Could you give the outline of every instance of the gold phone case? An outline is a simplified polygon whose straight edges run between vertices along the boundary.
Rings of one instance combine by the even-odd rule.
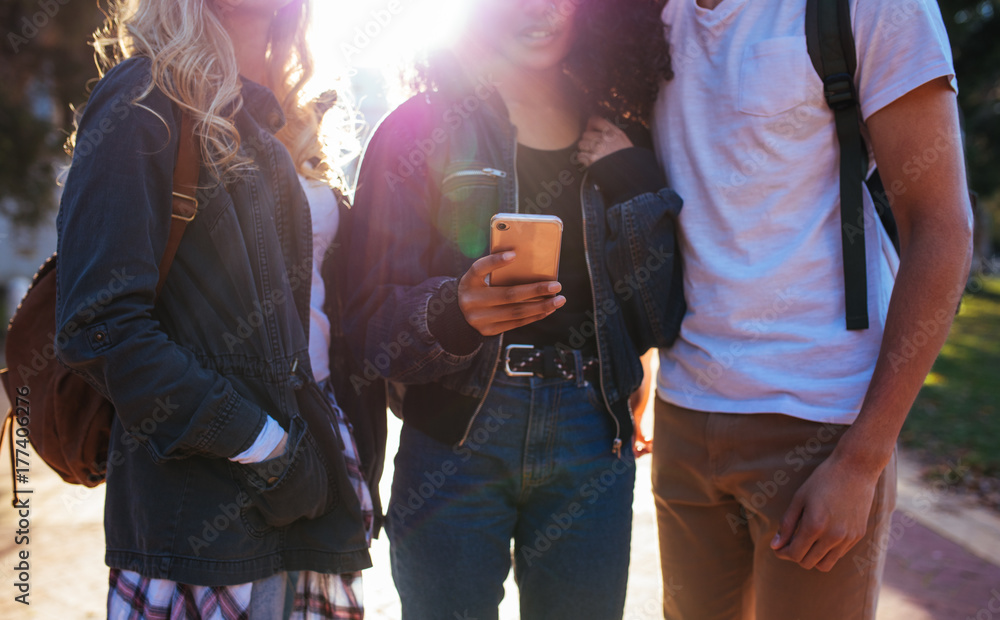
[[[494,271],[490,278],[490,285],[499,286],[507,286],[557,280],[563,227],[562,220],[556,216],[506,213],[498,213],[491,218],[490,227],[490,241],[491,253],[513,250],[517,255],[513,263]]]

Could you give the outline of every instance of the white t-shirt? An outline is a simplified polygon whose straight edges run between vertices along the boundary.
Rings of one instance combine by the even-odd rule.
[[[324,183],[306,178],[300,175],[300,180],[308,201],[311,215],[313,235],[313,260],[311,284],[310,309],[309,352],[314,377],[318,383],[329,377],[330,321],[324,310],[325,290],[321,272],[322,265],[327,252],[336,237],[339,224],[339,211],[335,195],[330,186]]]
[[[852,423],[858,413],[875,366],[898,261],[865,190],[869,330],[846,330],[839,204],[839,151],[833,116],[822,95],[822,84],[809,59],[804,32],[805,0],[725,0],[712,11],[696,6],[696,0],[670,0],[663,11],[676,77],[663,86],[656,108],[654,138],[670,183],[686,202],[679,218],[688,311],[677,343],[662,351],[657,395],[674,404],[695,410],[737,413],[780,413],[820,422]],[[938,77],[948,76],[955,87],[951,53],[938,6],[931,0],[852,0],[851,9],[858,54],[856,80],[864,119],[911,90]]]

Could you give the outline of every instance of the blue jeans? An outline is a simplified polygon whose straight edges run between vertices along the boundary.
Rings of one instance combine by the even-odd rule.
[[[513,559],[522,619],[621,619],[623,612],[629,562],[635,461],[628,441],[619,459],[611,451],[615,424],[601,406],[599,393],[589,383],[552,379],[508,377],[500,370],[489,394],[463,445],[453,447],[439,442],[404,424],[397,454],[386,528],[391,545],[391,565],[405,620],[497,619],[504,583]]]

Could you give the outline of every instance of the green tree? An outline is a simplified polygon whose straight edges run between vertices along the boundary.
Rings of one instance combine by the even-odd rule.
[[[98,77],[92,49],[85,43],[104,18],[97,0],[1,0],[0,5],[0,25],[3,39],[0,43],[0,180],[0,212],[20,224],[34,224],[54,208],[53,193],[55,174],[65,140],[72,126],[71,106],[84,100],[88,81]]]
[[[1000,0],[942,0],[939,2],[952,45],[960,89],[959,102],[964,115],[971,186],[995,205],[1000,197],[1000,177],[997,173],[1000,168],[1000,14]]]

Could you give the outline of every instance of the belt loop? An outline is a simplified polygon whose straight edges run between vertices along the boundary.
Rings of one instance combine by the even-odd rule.
[[[585,376],[582,352],[578,349],[572,349],[575,366],[574,374],[576,381],[576,386],[579,388],[585,387],[587,382]]]

